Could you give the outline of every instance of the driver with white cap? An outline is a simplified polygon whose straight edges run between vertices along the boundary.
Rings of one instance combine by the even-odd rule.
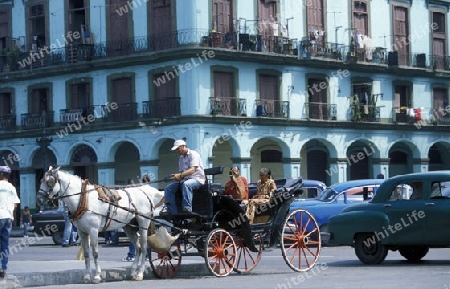
[[[164,190],[164,196],[167,208],[167,212],[170,214],[176,214],[179,210],[176,203],[176,193],[181,189],[182,197],[182,204],[181,202],[182,211],[188,213],[192,212],[192,205],[193,191],[205,183],[205,176],[203,164],[199,153],[188,148],[186,142],[182,140],[176,140],[171,150],[176,152],[180,155],[179,162],[179,172],[172,174],[171,177],[174,182],[170,183]]]

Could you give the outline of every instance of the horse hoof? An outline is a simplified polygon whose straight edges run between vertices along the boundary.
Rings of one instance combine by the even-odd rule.
[[[93,281],[92,279],[92,284],[99,284],[101,281],[101,279],[94,279]]]
[[[137,276],[132,276],[132,280],[135,281],[143,281],[143,276],[135,275]]]
[[[91,280],[89,279],[84,279],[83,282],[85,284],[91,284]]]

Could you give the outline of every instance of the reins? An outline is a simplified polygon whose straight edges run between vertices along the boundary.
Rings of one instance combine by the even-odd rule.
[[[115,218],[110,216],[112,210],[114,216],[118,208],[138,216],[143,217],[150,220],[160,224],[167,224],[154,218],[143,214],[138,211],[135,204],[133,202],[130,193],[125,189],[132,187],[139,187],[143,185],[139,185],[122,187],[119,189],[122,190],[127,194],[130,204],[134,208],[132,209],[127,207],[121,206],[114,202],[107,200],[98,198],[98,201],[109,204],[108,214],[104,215],[94,211],[88,209],[88,193],[92,191],[97,191],[95,187],[91,189],[87,190],[86,188],[90,181],[86,179],[82,181],[81,192],[75,193],[68,195],[57,196],[53,198],[57,200],[67,198],[78,195],[81,195],[81,198],[75,213],[70,215],[69,218],[73,220],[79,219],[82,215],[88,211],[92,213],[100,216],[105,217],[105,224],[102,229],[101,232],[107,231],[112,220],[113,221],[134,227],[140,227],[134,224],[126,223]],[[152,200],[147,193],[141,189],[138,190],[142,191],[147,198],[152,207],[153,212],[155,208]],[[66,193],[70,185],[70,179],[69,182],[63,193],[64,194]],[[182,231],[182,229],[177,227],[173,225],[169,226],[177,230]],[[152,182],[158,182],[167,181],[167,179],[163,179]],[[113,211],[110,207],[114,207]],[[60,183],[59,179],[56,180]],[[105,187],[109,189],[109,187]]]

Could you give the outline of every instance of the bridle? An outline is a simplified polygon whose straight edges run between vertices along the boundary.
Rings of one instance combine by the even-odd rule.
[[[41,182],[45,182],[45,183],[49,189],[47,190],[49,191],[45,191],[41,188],[39,189],[38,194],[46,196],[49,200],[57,200],[66,198],[74,195],[81,194],[81,193],[82,192],[69,195],[65,194],[69,188],[70,186],[70,179],[66,187],[63,192],[62,189],[62,185],[58,178],[52,175],[47,176],[48,179],[46,181],[46,177],[45,174]],[[57,183],[58,184],[59,184],[60,189],[59,190],[56,194],[50,195],[53,191],[53,190]]]

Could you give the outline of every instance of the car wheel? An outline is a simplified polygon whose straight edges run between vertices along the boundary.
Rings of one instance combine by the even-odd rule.
[[[417,262],[421,260],[428,252],[429,251],[429,247],[425,246],[412,246],[410,247],[403,247],[399,248],[399,252],[403,257],[409,261],[413,262]]]
[[[52,235],[52,239],[54,243],[54,244],[59,245],[63,244],[62,243],[63,238],[63,234],[65,233],[57,231],[59,232],[54,232]]]
[[[388,250],[384,244],[383,246],[374,234],[358,234],[355,239],[355,253],[361,262],[368,265],[373,264],[378,264],[382,262],[386,258]]]

